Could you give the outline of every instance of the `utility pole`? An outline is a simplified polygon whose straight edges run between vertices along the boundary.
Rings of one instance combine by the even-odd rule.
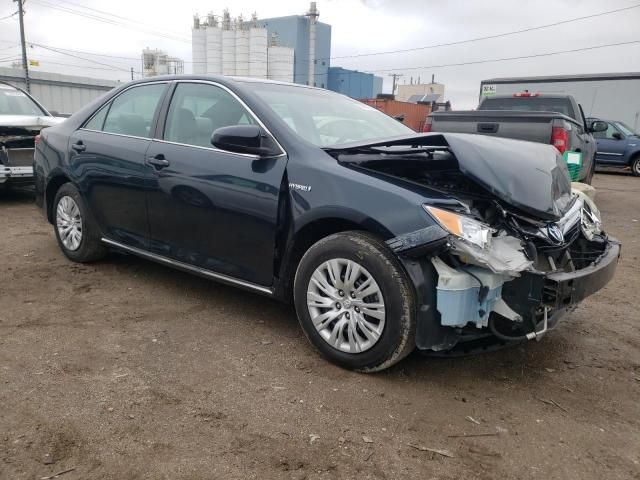
[[[399,77],[403,76],[403,74],[400,74],[395,73],[391,74],[388,75],[393,78],[392,93],[394,96],[395,94],[396,86],[396,82]]]
[[[24,76],[26,91],[30,93],[30,85],[27,58],[25,37],[24,26],[24,15],[23,0],[14,0],[18,5],[19,20],[21,41],[22,55],[22,61],[24,72]]]

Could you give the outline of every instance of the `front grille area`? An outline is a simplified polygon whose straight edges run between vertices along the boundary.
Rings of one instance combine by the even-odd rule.
[[[5,153],[6,153],[7,161],[6,165],[13,167],[24,167],[33,165],[34,148],[22,148],[18,149],[7,149]]]

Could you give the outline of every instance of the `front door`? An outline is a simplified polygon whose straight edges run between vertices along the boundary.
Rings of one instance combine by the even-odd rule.
[[[606,131],[593,133],[597,141],[597,162],[604,164],[626,164],[624,155],[627,142],[624,135],[616,126],[611,123],[607,122],[608,127]]]
[[[81,190],[102,233],[110,239],[140,248],[146,248],[148,241],[148,229],[145,186],[149,176],[148,167],[145,163],[145,155],[151,141],[156,113],[167,84],[162,82],[134,87],[126,90],[99,110],[85,125],[71,136],[69,147],[69,165],[77,184]]]
[[[167,114],[162,138],[153,141],[147,153],[147,160],[153,167],[147,202],[150,228],[150,248],[155,253],[212,271],[268,287],[273,279],[274,250],[280,193],[287,157],[262,159],[255,156],[222,151],[213,147],[210,142],[213,130],[225,126],[257,123],[252,114],[226,89],[209,83],[186,82],[176,85]]]

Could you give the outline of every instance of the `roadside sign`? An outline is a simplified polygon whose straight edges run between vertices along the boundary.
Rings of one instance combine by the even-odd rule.
[[[37,60],[29,60],[30,67],[31,66],[40,66],[40,62]]]
[[[482,84],[482,89],[481,96],[485,97],[490,96],[496,95],[497,91],[496,86],[495,84],[484,84],[483,86]]]

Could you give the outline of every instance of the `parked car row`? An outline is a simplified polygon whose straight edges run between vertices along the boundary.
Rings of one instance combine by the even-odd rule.
[[[60,124],[41,131],[35,154],[36,201],[52,226],[63,254],[75,262],[90,262],[100,258],[112,248],[294,304],[303,331],[314,346],[333,363],[360,371],[377,371],[393,365],[416,348],[430,353],[511,344],[542,337],[576,304],[605,286],[615,273],[621,246],[602,229],[600,214],[591,200],[572,191],[565,160],[554,146],[489,136],[447,133],[419,134],[372,107],[324,89],[262,80],[204,76],[169,76],[141,80],[119,87]],[[569,115],[541,115],[546,128],[555,128],[555,120],[571,127],[570,141],[582,142],[590,134],[585,125]]]

